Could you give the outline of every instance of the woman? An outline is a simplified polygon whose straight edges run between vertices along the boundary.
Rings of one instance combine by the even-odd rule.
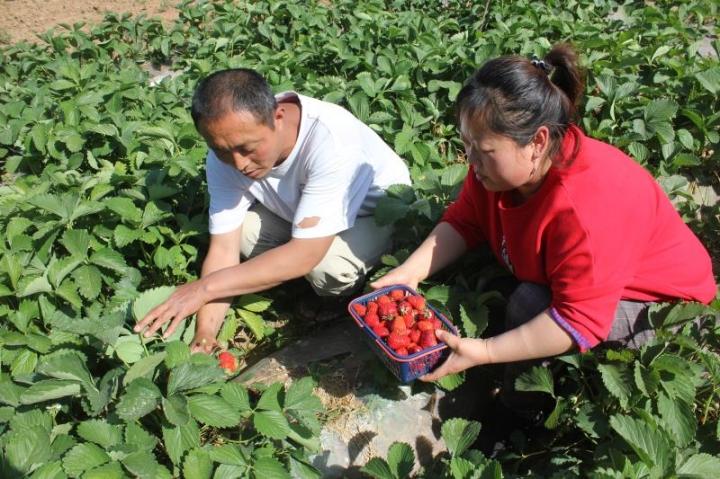
[[[574,124],[576,105],[584,87],[574,51],[567,45],[556,45],[542,61],[507,55],[487,62],[460,91],[457,101],[457,118],[470,169],[458,199],[449,206],[439,224],[408,260],[371,285],[376,288],[398,283],[413,287],[481,243],[488,243],[497,258],[511,270],[520,283],[509,299],[506,320],[508,331],[487,339],[459,338],[439,329],[435,334],[453,350],[447,361],[422,379],[431,380],[478,365],[521,361],[558,355],[574,349],[584,351],[606,340],[636,347],[651,336],[644,313],[649,302],[674,300],[711,301],[716,291],[710,258],[702,244],[680,218],[665,194],[649,173],[618,149],[588,137]]]

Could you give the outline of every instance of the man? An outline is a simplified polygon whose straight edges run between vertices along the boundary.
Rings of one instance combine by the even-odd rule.
[[[391,184],[411,184],[406,164],[369,128],[340,106],[290,92],[273,95],[266,81],[255,70],[233,69],[213,73],[199,83],[192,100],[192,116],[196,127],[210,148],[205,164],[210,198],[209,218],[210,244],[199,280],[178,287],[168,300],[154,309],[135,326],[148,337],[169,321],[164,337],[168,337],[185,318],[197,312],[196,334],[191,346],[193,351],[212,352],[218,332],[234,296],[263,290],[304,275],[319,295],[334,296],[349,294],[362,284],[368,271],[387,250],[390,244],[391,228],[377,226],[372,216],[377,200]]]

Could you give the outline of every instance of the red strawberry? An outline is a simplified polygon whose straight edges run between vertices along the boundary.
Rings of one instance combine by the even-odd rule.
[[[231,374],[236,372],[238,368],[238,361],[236,357],[232,353],[225,351],[219,353],[218,358],[219,365],[227,374]]]
[[[431,320],[434,318],[434,314],[432,310],[428,308],[420,312],[419,316],[423,319],[427,320]]]
[[[437,345],[437,339],[435,335],[435,330],[430,330],[422,332],[419,345],[424,348],[428,348]]]
[[[377,314],[375,313],[367,312],[364,318],[365,323],[371,328],[375,328],[375,327],[380,325],[380,320]]]
[[[417,310],[422,311],[425,307],[425,299],[421,296],[417,295],[419,296],[408,296],[406,299],[412,306],[414,308]]]
[[[404,318],[400,316],[395,316],[395,317],[392,321],[392,323],[390,329],[394,332],[403,331],[407,330],[407,327]]]
[[[395,289],[390,292],[390,298],[393,300],[398,301],[402,300],[405,296],[405,292],[401,289]]]
[[[396,348],[396,353],[401,356],[407,356],[409,353],[408,349],[404,348],[405,347],[401,347],[397,349]]]
[[[391,299],[386,295],[380,295],[376,300],[378,305],[386,304],[391,302]]]
[[[371,301],[367,303],[367,312],[370,312],[377,313],[378,309],[378,304],[376,303],[377,302]]]
[[[403,316],[405,323],[408,328],[412,328],[414,326],[415,322],[414,315],[411,313],[405,313]]]
[[[401,301],[398,305],[398,310],[403,316],[412,310],[412,306],[409,302],[405,301]]]
[[[380,317],[387,320],[393,318],[397,313],[397,308],[395,304],[391,302],[386,303],[379,304],[379,309]]]
[[[434,328],[435,329],[441,329],[442,327],[442,323],[440,319],[436,317],[432,320]]]
[[[390,333],[388,329],[384,326],[379,324],[379,325],[371,329],[380,337],[383,338],[389,336]]]
[[[352,305],[353,310],[361,317],[365,316],[367,310],[365,306],[361,304],[357,303],[356,303]]]
[[[425,320],[421,320],[417,322],[417,329],[420,331],[426,331],[430,330],[435,329],[432,322],[430,321]]]
[[[410,332],[410,338],[412,343],[418,343],[418,342],[420,339],[421,335],[421,331],[420,331],[416,329]]]
[[[392,349],[396,350],[399,348],[408,346],[410,343],[410,338],[407,336],[396,333],[398,332],[393,332],[388,336],[387,343]]]
[[[414,354],[421,351],[422,349],[421,347],[416,344],[411,344],[407,349],[409,354]]]

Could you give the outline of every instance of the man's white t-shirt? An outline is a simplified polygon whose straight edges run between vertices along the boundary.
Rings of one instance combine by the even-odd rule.
[[[206,160],[207,182],[210,196],[209,229],[211,234],[227,233],[240,227],[248,210],[254,201],[258,201],[271,211],[292,224],[292,238],[313,238],[334,235],[352,227],[357,216],[367,216],[373,214],[378,198],[384,195],[384,190],[392,184],[410,184],[408,168],[400,157],[371,129],[340,106],[291,92],[275,95],[278,101],[297,98],[302,109],[298,139],[288,158],[265,177],[257,180],[249,179],[236,168],[220,161],[211,149]],[[314,226],[303,227],[297,226],[304,218],[320,218]]]

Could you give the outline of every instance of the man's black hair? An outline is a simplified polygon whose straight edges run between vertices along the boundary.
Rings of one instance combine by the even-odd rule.
[[[261,123],[270,127],[274,128],[274,115],[277,104],[276,100],[266,80],[254,70],[243,68],[216,71],[199,82],[194,93],[192,101],[191,114],[196,127],[205,122],[220,118],[231,112],[249,112]]]

